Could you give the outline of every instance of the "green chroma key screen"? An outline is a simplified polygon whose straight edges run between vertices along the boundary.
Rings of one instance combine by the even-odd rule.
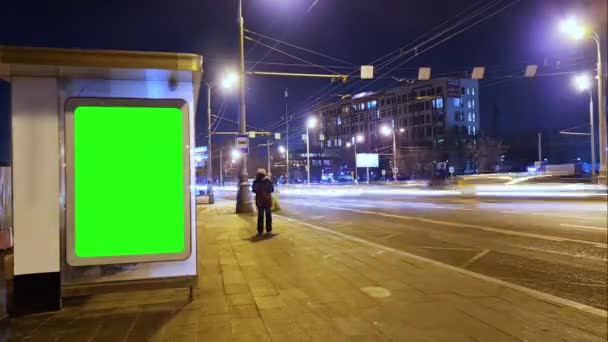
[[[134,107],[110,107],[80,106],[74,110],[74,191],[75,253],[77,257],[86,258],[182,253],[185,247],[185,216],[184,161],[183,118],[181,110],[176,108]]]

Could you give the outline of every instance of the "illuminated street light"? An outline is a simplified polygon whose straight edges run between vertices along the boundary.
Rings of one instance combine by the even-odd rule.
[[[239,158],[240,160],[241,154],[240,152],[236,150],[232,150],[231,155],[231,156],[233,160],[238,160]]]
[[[286,152],[286,148],[283,146],[279,146],[278,149],[279,153],[284,153]]]
[[[589,97],[590,136],[591,160],[591,175],[592,179],[596,179],[595,164],[596,166],[595,145],[595,136],[594,113],[594,109],[592,89],[592,85],[591,76],[588,74],[582,74],[576,75],[573,79],[573,83],[576,89],[580,92],[587,92]]]
[[[400,133],[404,133],[405,131],[405,129],[404,128],[400,128],[399,131]]]
[[[212,143],[212,137],[213,135],[212,128],[211,101],[212,89],[217,85],[211,81],[204,81],[207,88],[207,109],[208,147],[207,145],[208,153],[207,174],[208,181],[209,185],[213,183],[213,173],[212,162],[213,158]],[[238,78],[237,74],[231,71],[221,82],[222,88],[227,89],[231,88],[233,84],[237,82]],[[220,177],[222,172],[220,169]]]
[[[356,137],[355,141],[358,143],[363,143],[365,139],[365,138],[362,134],[358,134]]]
[[[577,40],[584,38],[587,33],[587,28],[583,25],[575,18],[571,17],[561,22],[559,27],[559,31],[572,39]]]
[[[386,135],[384,136],[388,136],[392,134],[393,134],[393,129],[386,125],[381,127],[381,134]]]
[[[313,116],[314,117],[310,117],[307,121],[307,128],[311,129],[316,127],[317,123],[317,118]]]
[[[606,118],[606,106],[604,94],[604,83],[605,79],[603,70],[601,42],[599,35],[588,26],[580,22],[575,18],[571,17],[560,23],[559,29],[561,33],[575,40],[581,40],[585,38],[591,38],[595,43],[597,51],[597,88],[599,125],[600,167],[598,181],[603,184],[608,183],[608,138]],[[577,83],[577,89],[585,88],[584,79],[581,78],[575,82],[580,83],[580,88]]]
[[[317,118],[313,116],[308,118],[307,122],[306,131],[306,138],[307,160],[307,184],[310,185],[310,143],[309,130],[315,128],[317,124]]]
[[[393,143],[393,171],[398,170],[397,165],[397,155],[396,138],[394,129],[388,126],[389,125],[385,125],[381,127],[381,133],[386,136],[388,136],[392,135]],[[397,172],[392,172],[394,181],[397,181]]]
[[[233,87],[238,81],[238,75],[234,72],[230,72],[222,81],[222,87],[225,89],[229,89]]]
[[[573,80],[574,85],[579,92],[588,91],[591,87],[591,82],[592,84],[591,77],[587,74],[582,74],[574,77]]]
[[[347,142],[346,145],[347,148],[351,148],[352,146],[353,145],[349,142]]]

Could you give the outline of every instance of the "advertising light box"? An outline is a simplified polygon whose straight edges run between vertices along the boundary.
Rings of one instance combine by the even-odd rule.
[[[180,260],[188,258],[191,248],[189,172],[190,161],[187,106],[184,101],[155,100],[72,99],[66,109],[66,172],[67,210],[66,251],[68,263],[73,266]]]
[[[358,153],[356,156],[356,161],[357,167],[361,168],[365,168],[369,167],[371,168],[375,168],[379,167],[379,156],[378,154],[366,153]]]

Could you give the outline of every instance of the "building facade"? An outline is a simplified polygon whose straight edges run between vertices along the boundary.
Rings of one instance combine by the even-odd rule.
[[[384,136],[381,130],[383,126],[388,126],[394,131],[397,148],[397,165],[399,177],[427,177],[446,172],[452,166],[457,174],[470,172],[470,165],[466,157],[465,146],[470,143],[476,143],[476,139],[480,132],[479,85],[477,80],[448,78],[417,82],[381,92],[359,94],[335,103],[327,104],[317,107],[314,113],[320,118],[321,126],[320,143],[323,151],[334,151],[353,167],[355,155],[352,151],[356,136],[360,135],[364,136],[364,141],[357,144],[358,152],[380,153],[381,167],[392,178],[393,160],[392,135]]]

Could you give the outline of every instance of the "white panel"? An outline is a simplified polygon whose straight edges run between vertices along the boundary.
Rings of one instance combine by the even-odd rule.
[[[58,272],[60,268],[60,236],[59,232],[60,216],[60,178],[59,119],[57,107],[57,81],[53,78],[40,78],[14,77],[11,82],[12,92],[12,135],[13,157],[14,269],[15,275],[52,272]]]
[[[117,80],[66,80],[61,84],[60,110],[62,114],[64,102],[70,97],[104,97],[135,98],[182,99],[187,101],[189,105],[190,123],[191,132],[190,136],[191,146],[194,150],[194,100],[193,85],[189,82],[178,82],[171,84],[165,81]],[[74,268],[64,264],[65,268],[62,275],[64,284],[75,284],[161,278],[195,275],[197,274],[196,263],[197,259],[196,230],[196,207],[195,194],[191,191],[191,214],[192,218],[191,225],[192,249],[190,258],[183,261],[157,262],[138,264],[131,269],[124,269],[119,272],[114,271],[106,272],[97,267],[86,267]],[[194,163],[191,159],[191,184],[195,184],[195,176]],[[142,196],[147,196],[143,189]],[[191,158],[195,153],[191,152]]]

